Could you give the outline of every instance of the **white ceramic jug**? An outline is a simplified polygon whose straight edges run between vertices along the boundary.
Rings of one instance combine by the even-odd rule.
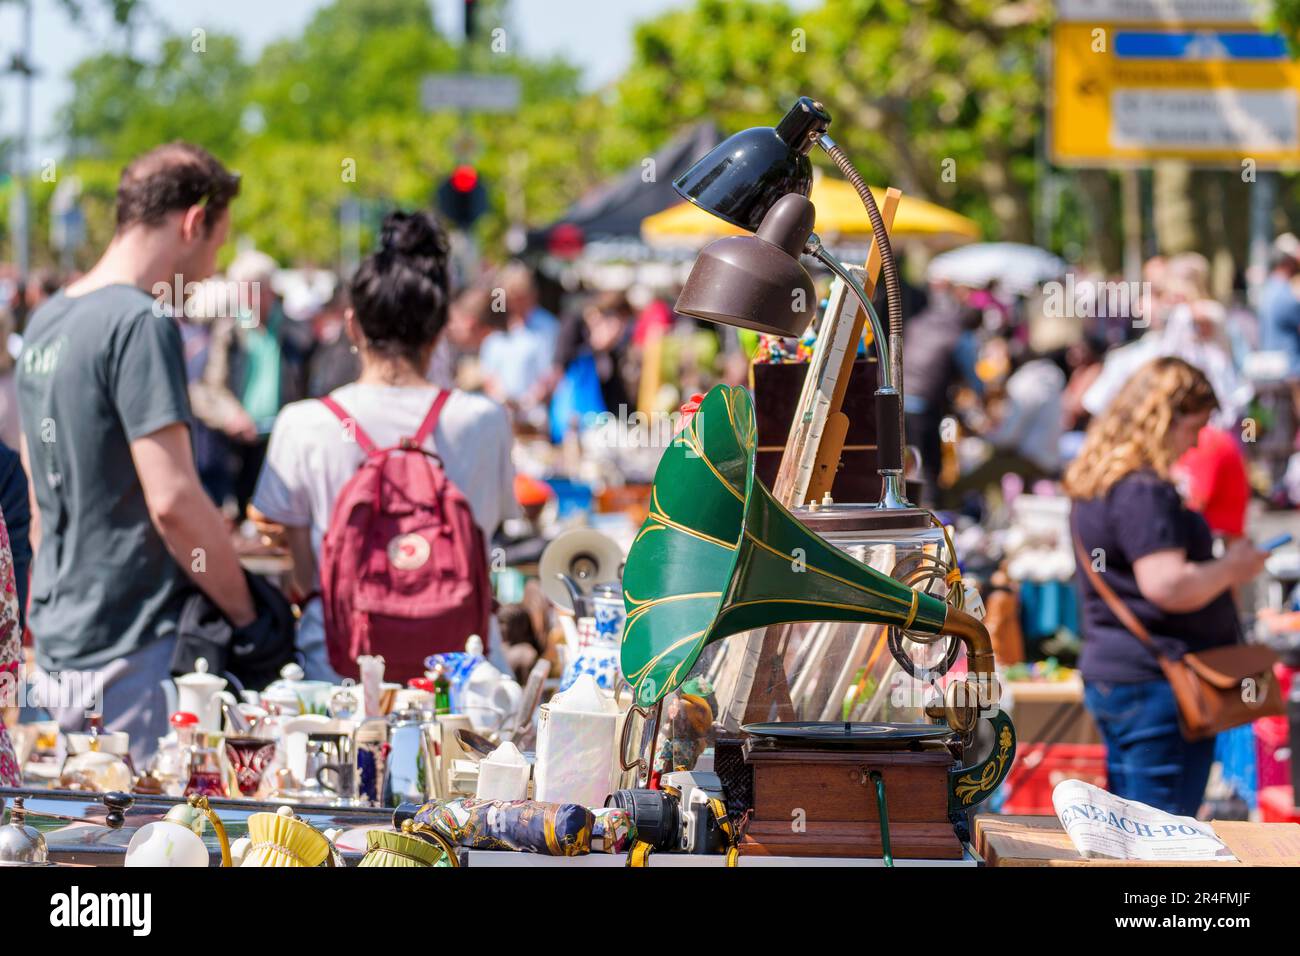
[[[198,720],[198,727],[204,731],[220,733],[222,729],[221,693],[227,685],[227,680],[209,672],[206,658],[198,658],[195,663],[195,671],[173,679],[179,691],[178,711],[194,713]]]
[[[558,693],[540,708],[534,779],[535,800],[547,802],[570,802],[589,807],[600,807],[614,788],[617,756],[617,730],[620,714],[616,703],[601,691],[592,675],[582,673],[568,690]]]

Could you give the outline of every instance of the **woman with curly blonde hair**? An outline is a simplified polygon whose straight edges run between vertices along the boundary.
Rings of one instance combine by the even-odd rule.
[[[1092,567],[1146,630],[1167,658],[1240,641],[1240,624],[1231,589],[1258,575],[1266,556],[1243,539],[1230,544],[1222,558],[1213,558],[1211,531],[1203,518],[1186,507],[1170,478],[1170,466],[1192,446],[1218,404],[1212,385],[1201,371],[1179,358],[1163,356],[1140,368],[1089,428],[1082,449],[1064,477],[1065,490],[1073,500],[1072,529]],[[1214,738],[1189,743],[1181,736],[1173,693],[1151,648],[1126,628],[1095,588],[1085,568],[1077,572],[1083,639],[1080,662],[1087,704],[1106,745],[1109,786],[1116,794],[1183,815],[1194,816],[1201,802],[1214,752]]]

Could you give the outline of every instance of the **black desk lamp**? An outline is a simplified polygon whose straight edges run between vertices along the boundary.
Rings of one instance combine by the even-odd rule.
[[[700,253],[676,304],[676,311],[717,322],[790,337],[800,337],[816,313],[811,280],[797,260],[801,251],[819,259],[856,294],[871,322],[881,381],[876,395],[879,434],[878,471],[882,478],[881,508],[911,508],[903,489],[904,444],[901,367],[901,297],[897,267],[883,219],[866,183],[843,152],[826,133],[831,118],[820,103],[802,96],[776,127],[756,127],[735,134],[709,152],[674,182],[674,188],[687,200],[727,222],[756,233],[752,236],[726,237],[709,244]],[[889,320],[888,336],[863,287],[843,264],[824,248],[813,230],[813,206],[806,198],[811,190],[811,162],[807,156],[814,144],[823,148],[854,187],[866,208],[881,257]]]

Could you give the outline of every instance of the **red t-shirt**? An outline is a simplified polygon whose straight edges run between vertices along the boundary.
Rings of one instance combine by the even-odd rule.
[[[634,327],[633,336],[633,343],[639,346],[644,345],[652,330],[664,333],[668,332],[674,325],[674,313],[667,303],[660,299],[653,299],[641,311],[637,317]]]
[[[1221,429],[1207,426],[1200,431],[1197,444],[1179,459],[1178,468],[1186,477],[1186,502],[1189,507],[1201,513],[1214,533],[1234,537],[1244,534],[1245,519],[1250,493],[1244,456],[1234,437]]]

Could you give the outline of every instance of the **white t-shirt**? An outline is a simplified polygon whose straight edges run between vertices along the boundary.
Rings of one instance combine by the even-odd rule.
[[[312,548],[319,565],[321,544],[341,489],[356,472],[366,457],[357,443],[346,438],[339,419],[317,400],[305,400],[287,405],[276,419],[252,504],[272,521],[295,527],[309,527]],[[442,411],[437,428],[425,447],[438,453],[448,477],[465,496],[486,541],[505,518],[518,514],[513,490],[512,433],[505,409],[486,397],[454,390]],[[335,390],[331,396],[379,448],[393,446],[416,432],[439,390],[431,386],[400,387],[353,383]],[[298,642],[307,659],[307,679],[333,679],[325,653],[323,620],[319,599],[307,605],[299,626]]]
[[[1006,384],[1007,401],[1003,417],[998,426],[988,437],[995,447],[1017,451],[1048,472],[1055,471],[1060,465],[1059,448],[1062,429],[1063,397],[1066,380],[1063,372],[1054,362],[1044,359],[1036,359],[1025,363],[1008,378]]]

